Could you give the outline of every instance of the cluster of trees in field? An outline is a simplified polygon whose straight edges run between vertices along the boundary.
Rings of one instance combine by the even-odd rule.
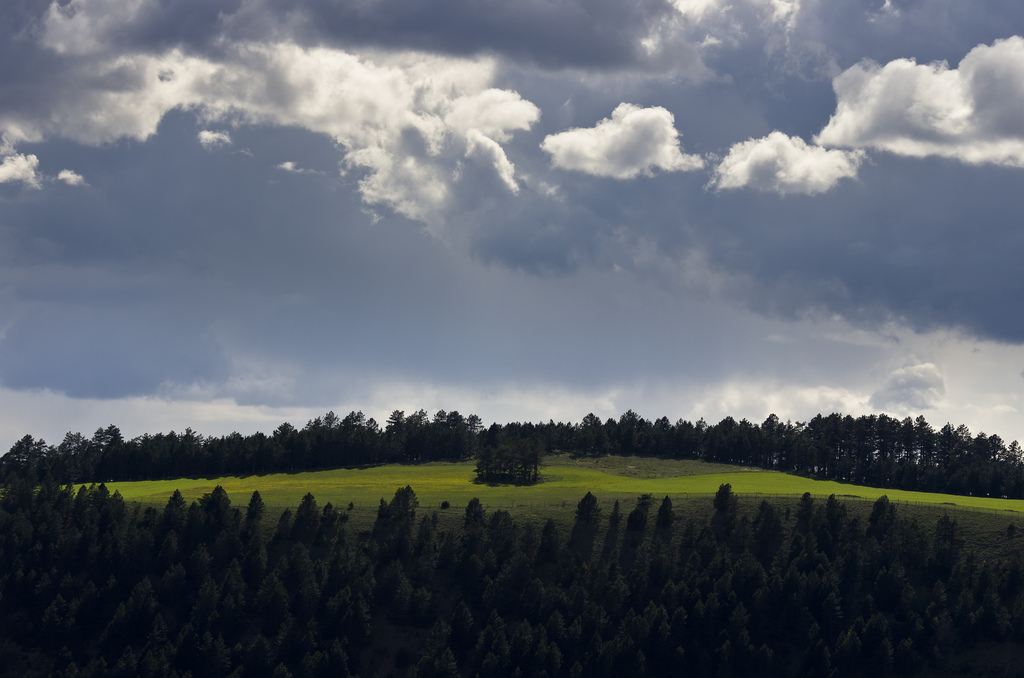
[[[537,473],[537,463],[520,459],[536,450],[546,453],[556,450],[585,455],[621,454],[693,459],[755,466],[880,487],[980,496],[1024,498],[1024,452],[1016,441],[1006,444],[998,435],[972,434],[966,427],[947,424],[937,431],[922,417],[899,420],[883,414],[861,416],[819,415],[807,422],[783,422],[773,415],[760,424],[728,417],[716,423],[644,419],[630,409],[619,418],[602,421],[592,413],[578,423],[495,423],[485,428],[478,416],[438,410],[432,417],[422,410],[410,415],[395,410],[383,427],[358,411],[341,418],[331,413],[309,421],[301,430],[284,423],[269,436],[262,433],[207,437],[192,432],[145,435],[126,441],[115,425],[97,431],[91,438],[71,432],[55,447],[26,434],[0,460],[0,483],[16,476],[37,480],[50,476],[58,483],[161,478],[261,474],[383,463],[479,458],[481,478],[522,480]]]
[[[531,484],[539,480],[540,461],[544,451],[539,440],[527,438],[494,447],[483,446],[478,453],[475,471],[479,481],[497,483]]]
[[[353,536],[342,511],[308,496],[273,524],[264,526],[265,509],[257,491],[241,511],[220,488],[189,505],[176,492],[162,509],[128,504],[101,485],[80,489],[15,482],[0,499],[0,651],[12,675],[87,678],[91,676],[314,678],[328,676],[404,674],[407,678],[613,677],[654,675],[877,676],[928,673],[975,640],[1024,642],[1024,569],[1019,554],[1004,562],[982,562],[964,548],[957,524],[945,514],[930,527],[902,519],[885,497],[877,501],[866,521],[852,516],[841,501],[803,498],[793,512],[764,501],[754,513],[740,515],[728,485],[719,490],[710,520],[680,520],[669,498],[640,497],[623,520],[626,507],[602,505],[591,493],[580,500],[571,532],[550,519],[543,525],[518,522],[505,510],[489,512],[475,499],[451,521],[420,512],[414,491],[406,486],[380,505],[373,529]]]

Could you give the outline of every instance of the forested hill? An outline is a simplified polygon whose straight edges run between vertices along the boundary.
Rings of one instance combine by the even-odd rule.
[[[623,454],[696,459],[760,467],[880,487],[941,492],[966,495],[1024,498],[1024,456],[1016,440],[1008,445],[996,435],[973,434],[965,427],[948,424],[937,430],[922,417],[899,420],[883,414],[854,417],[837,414],[819,415],[805,423],[782,422],[773,414],[760,424],[728,417],[714,425],[698,422],[644,419],[630,409],[619,418],[602,421],[591,413],[579,423],[495,423],[485,429],[479,416],[440,411],[431,416],[422,410],[409,415],[395,410],[383,426],[356,411],[341,419],[333,413],[311,420],[300,430],[285,422],[270,435],[262,433],[208,437],[193,432],[149,434],[125,441],[116,425],[97,430],[91,438],[71,432],[56,447],[26,434],[0,460],[0,481],[7,482],[16,477],[37,482],[47,477],[57,483],[260,474],[400,462],[470,459],[494,451],[540,453],[556,450],[584,455]]]
[[[945,514],[926,525],[902,518],[884,496],[875,502],[868,517],[854,515],[834,496],[819,502],[808,496],[785,508],[766,502],[740,512],[727,484],[719,488],[710,518],[692,518],[696,504],[675,508],[667,496],[656,510],[650,496],[608,507],[589,494],[578,502],[574,524],[548,519],[543,527],[502,510],[487,512],[476,499],[456,514],[418,513],[415,492],[408,486],[381,504],[372,530],[352,534],[346,513],[307,495],[296,509],[268,522],[258,491],[240,511],[220,486],[190,505],[176,492],[162,509],[129,505],[102,485],[77,490],[44,482],[37,490],[17,482],[0,496],[0,676],[68,678],[336,678],[391,675],[403,678],[641,678],[645,676],[883,677],[889,675],[1019,675],[1020,642],[1024,641],[1024,577],[1019,548],[1009,559],[982,560],[966,547],[957,522]]]

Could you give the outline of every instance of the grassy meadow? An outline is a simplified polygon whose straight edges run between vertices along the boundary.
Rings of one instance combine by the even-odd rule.
[[[565,529],[571,528],[576,502],[590,490],[597,496],[605,516],[618,499],[624,516],[633,506],[638,495],[649,492],[655,497],[654,511],[665,494],[671,496],[680,527],[688,520],[704,523],[713,513],[711,497],[722,483],[729,483],[739,496],[739,513],[752,516],[763,498],[769,498],[785,512],[787,526],[792,524],[798,499],[805,491],[820,499],[835,493],[853,513],[866,520],[875,499],[884,495],[897,504],[900,514],[930,529],[943,511],[954,513],[967,546],[986,558],[1005,558],[1018,548],[1024,533],[1008,539],[1006,529],[1011,523],[1020,529],[1024,501],[913,492],[851,485],[756,469],[697,461],[630,457],[574,458],[566,454],[545,457],[540,483],[531,486],[491,485],[475,482],[474,462],[395,465],[261,476],[205,478],[108,483],[109,491],[119,491],[127,501],[163,505],[176,488],[190,501],[223,485],[234,505],[244,509],[253,490],[258,490],[268,507],[269,530],[284,509],[297,507],[305,493],[312,493],[321,506],[329,502],[340,508],[354,507],[347,511],[352,529],[365,531],[372,526],[381,497],[390,501],[396,489],[412,485],[422,509],[435,510],[446,500],[451,509],[438,511],[442,525],[452,527],[462,523],[462,508],[476,496],[488,510],[509,509],[521,520],[538,524],[551,517]]]
[[[885,494],[891,500],[909,504],[930,504],[1002,512],[1013,518],[1024,509],[1024,501],[937,494],[858,486],[751,468],[695,461],[626,457],[574,458],[566,454],[546,457],[539,483],[529,486],[476,483],[473,462],[439,462],[417,465],[394,465],[260,476],[161,480],[108,483],[111,492],[118,490],[126,500],[147,503],[164,503],[176,488],[188,499],[198,498],[221,484],[236,505],[245,503],[254,489],[259,491],[266,505],[280,508],[297,506],[303,496],[311,491],[321,505],[329,502],[339,506],[376,507],[382,497],[389,500],[397,489],[411,484],[423,508],[439,506],[443,500],[458,508],[476,496],[488,508],[523,508],[572,505],[589,490],[603,501],[630,500],[643,493],[682,499],[692,495],[712,495],[722,483],[729,483],[737,495],[800,496],[805,492],[824,497],[835,493],[839,498],[873,500]]]

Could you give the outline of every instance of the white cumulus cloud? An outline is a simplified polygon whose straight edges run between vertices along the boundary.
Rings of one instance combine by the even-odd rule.
[[[932,408],[939,404],[945,394],[945,379],[936,365],[930,362],[900,368],[892,371],[885,385],[871,396],[870,402],[871,406],[878,409],[893,411],[906,411]]]
[[[462,130],[466,146],[466,157],[475,157],[492,166],[500,179],[512,193],[519,193],[519,186],[515,178],[515,168],[499,143],[510,140],[512,131],[529,129],[539,118],[540,111],[534,104],[521,98],[516,92],[496,89],[489,89],[475,95],[462,97],[452,103],[444,118],[445,125],[451,129]]]
[[[467,157],[477,157],[494,167],[500,180],[516,195],[519,191],[519,186],[515,178],[515,168],[513,164],[508,158],[499,144],[478,130],[470,129],[467,135]]]
[[[39,161],[34,154],[19,154],[7,149],[0,149],[9,151],[3,155],[0,165],[0,183],[15,182],[21,182],[33,188],[40,188],[41,184],[37,172]]]
[[[230,136],[227,132],[219,132],[208,130],[202,130],[197,134],[199,143],[206,149],[210,149],[222,146],[230,145],[232,142]]]
[[[682,15],[693,22],[698,22],[707,14],[715,11],[721,9],[724,3],[719,0],[670,0],[670,4]]]
[[[298,174],[319,175],[323,175],[324,171],[304,168],[294,161],[286,161],[280,163],[275,166],[278,169],[289,173]]]
[[[631,179],[641,175],[652,176],[655,170],[670,171],[684,171],[700,169],[704,161],[698,156],[685,154],[681,151],[672,113],[662,107],[643,108],[629,103],[621,103],[614,110],[611,118],[602,120],[592,128],[577,128],[547,136],[540,147],[549,154],[555,166],[588,174],[619,179]]]
[[[780,24],[790,29],[794,17],[801,10],[801,0],[669,0],[670,4],[683,16],[693,22],[697,23],[713,15],[720,15],[735,14],[737,7],[754,9],[763,21]],[[735,21],[735,17],[727,17],[730,21]]]
[[[849,68],[834,79],[833,85],[837,98],[836,112],[814,141],[822,145],[876,149],[913,157],[942,156],[973,164],[989,163],[1024,168],[1024,38],[1015,36],[973,48],[953,70],[944,62],[920,64],[911,59],[898,59],[883,65],[867,60]]]
[[[73,87],[63,88],[45,108],[7,108],[0,112],[0,129],[13,143],[61,137],[96,146],[128,138],[143,141],[154,135],[163,116],[173,109],[192,110],[205,123],[227,122],[298,127],[330,136],[340,147],[344,166],[363,172],[359,187],[364,202],[385,205],[408,217],[431,222],[444,209],[454,167],[465,158],[487,165],[510,190],[517,190],[513,167],[501,145],[516,131],[529,129],[539,117],[539,109],[516,92],[493,88],[496,68],[494,58],[458,58],[408,51],[356,54],[328,47],[305,48],[291,42],[227,44],[215,57],[196,57],[176,48],[157,53],[106,54],[102,37],[146,8],[144,2],[118,4],[107,0],[74,0],[65,9],[53,4],[45,20],[42,42],[61,55],[75,55],[65,63],[74,72]],[[199,143],[208,148],[230,142],[229,134],[205,129],[198,134]]]
[[[522,99],[518,93],[513,91],[490,88],[480,92],[459,97],[451,102],[444,115],[444,123],[452,129],[465,130],[473,130],[497,142],[504,142],[510,140],[512,131],[529,129],[539,118],[540,110],[530,102]]]
[[[74,171],[69,169],[65,169],[58,172],[57,179],[71,186],[81,186],[88,185],[83,176]]]
[[[865,154],[861,151],[832,150],[808,144],[801,139],[776,131],[761,139],[751,139],[733,145],[715,170],[711,185],[718,189],[735,189],[747,187],[784,194],[816,194],[830,190],[843,178],[855,177]]]

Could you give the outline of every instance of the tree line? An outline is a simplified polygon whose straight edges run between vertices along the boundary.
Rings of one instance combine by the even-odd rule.
[[[521,522],[502,509],[489,512],[475,499],[453,520],[421,512],[412,487],[398,489],[390,502],[382,499],[371,531],[353,534],[344,509],[319,505],[312,494],[271,522],[258,491],[239,509],[220,487],[190,504],[176,491],[162,508],[127,504],[101,484],[76,490],[46,482],[37,488],[16,480],[0,497],[0,650],[8,673],[22,676],[184,678],[310,678],[392,674],[406,678],[631,677],[668,675],[873,676],[928,674],[942,669],[976,642],[1024,642],[1024,569],[1018,548],[1009,560],[983,562],[966,547],[956,521],[945,514],[928,526],[903,519],[885,497],[876,501],[867,517],[853,515],[834,495],[823,502],[805,495],[792,511],[767,501],[749,512],[740,512],[728,485],[720,487],[709,519],[681,519],[668,496],[608,505],[589,493],[579,501],[574,522]]]
[[[713,425],[683,420],[646,419],[631,411],[604,421],[591,413],[577,423],[495,423],[486,428],[479,417],[441,410],[431,416],[422,409],[410,415],[396,409],[382,426],[358,411],[341,418],[331,412],[311,420],[300,430],[285,422],[270,435],[261,433],[206,437],[193,431],[147,434],[126,441],[116,426],[99,429],[90,437],[70,432],[56,447],[26,434],[0,460],[0,483],[18,477],[39,481],[48,476],[56,483],[261,474],[400,462],[477,459],[480,478],[490,481],[528,482],[538,476],[540,455],[556,451],[585,455],[619,454],[691,459],[746,465],[880,487],[979,496],[1024,498],[1024,453],[1016,441],[1006,444],[998,435],[972,434],[967,427],[947,424],[937,430],[922,417],[898,419],[885,415],[818,415],[806,422],[783,422],[773,414],[760,424],[728,417]]]

